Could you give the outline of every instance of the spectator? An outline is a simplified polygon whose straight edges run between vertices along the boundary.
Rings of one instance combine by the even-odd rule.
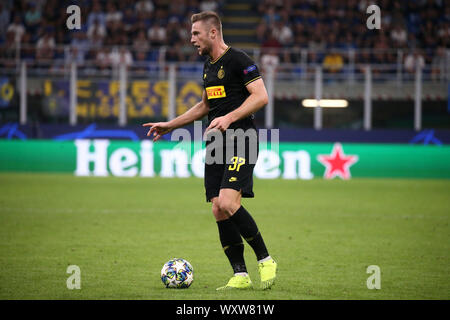
[[[14,34],[14,40],[16,43],[20,43],[23,35],[24,35],[26,31],[24,26],[21,21],[21,18],[19,14],[16,14],[12,23],[8,26],[7,33],[11,33],[10,32]]]
[[[57,19],[59,14],[57,10],[54,10],[58,7],[57,0],[48,0],[45,4],[42,11],[42,18],[49,22],[54,23]]]
[[[274,6],[270,6],[266,13],[264,14],[263,19],[266,25],[270,28],[274,26],[275,22],[281,20],[281,16],[277,13]]]
[[[179,29],[179,33],[180,41],[182,42],[186,42],[190,44],[191,32],[191,28],[190,21],[186,19],[185,19]]]
[[[278,56],[283,61],[298,61],[301,48],[308,48],[315,52],[307,57],[308,62],[322,63],[327,52],[324,48],[374,48],[383,51],[392,48],[421,48],[425,65],[439,65],[439,45],[445,48],[450,45],[450,8],[444,0],[424,0],[403,2],[396,0],[380,0],[379,5],[382,9],[382,29],[368,31],[364,22],[367,18],[366,10],[371,1],[348,0],[344,1],[332,0],[263,0],[254,6],[262,18],[256,30],[257,38],[263,50],[269,41],[267,31],[273,31],[276,39],[282,47],[296,48],[297,54]],[[130,0],[116,1],[94,0],[78,0],[81,10],[82,26],[86,28],[89,41],[87,46],[96,49],[107,41],[109,45],[133,45],[133,54],[136,47],[144,47],[139,30],[144,30],[144,34],[152,46],[157,46],[171,44],[182,52],[183,58],[201,62],[201,57],[193,55],[190,46],[190,23],[183,21],[193,13],[202,10],[220,10],[223,1],[199,0],[171,0],[169,7],[167,1],[155,0]],[[68,43],[70,39],[66,24],[66,1],[50,0],[29,0],[0,2],[0,38],[6,39],[8,32],[14,34],[15,41],[20,41],[27,32],[33,44],[49,30],[55,35],[55,43]],[[396,63],[395,54],[377,53],[370,52],[369,63]],[[97,50],[93,50],[92,57],[97,56]],[[54,58],[58,58],[58,52],[54,51]],[[78,46],[80,52],[85,51]],[[357,59],[363,55],[358,54]]]
[[[356,48],[356,44],[353,37],[351,32],[347,32],[342,40],[339,45],[340,48],[345,49],[354,49]]]
[[[181,61],[185,60],[181,51],[180,44],[178,43],[174,44],[176,45],[170,46],[168,48],[166,54],[166,60],[170,62]]]
[[[87,39],[86,34],[83,29],[79,30],[74,30],[72,33],[71,47],[77,47],[78,49],[79,54],[81,54],[85,55],[90,49],[90,43]]]
[[[13,32],[9,32],[6,34],[5,45],[1,47],[0,48],[0,59],[6,59],[4,60],[6,61],[2,62],[2,66],[7,67],[11,67],[15,66],[16,62],[17,52],[17,44],[18,44],[15,40],[15,36]]]
[[[25,2],[29,3],[33,3],[40,12],[42,12],[45,5],[48,0],[28,0]]]
[[[39,61],[45,62],[49,60],[53,59],[54,55],[55,46],[55,42],[54,38],[52,34],[48,32],[45,32],[43,36],[39,39],[36,45],[36,59]]]
[[[63,60],[65,57],[65,47],[61,45],[59,46],[56,44],[63,44],[65,39],[64,38],[64,34],[62,30],[60,29],[53,31],[51,30],[56,30],[53,28],[47,28],[47,32],[54,35],[55,46],[54,55],[54,59],[57,60]]]
[[[175,19],[178,21],[182,21],[185,17],[186,6],[184,0],[172,0],[171,3],[168,14],[168,20]]]
[[[407,47],[413,49],[418,47],[420,43],[417,38],[415,34],[414,33],[410,33],[408,34]]]
[[[193,47],[190,41],[191,37],[191,31],[190,20],[186,19],[185,19],[179,31],[180,37],[180,51],[183,56],[183,61],[193,61],[198,60],[199,56],[196,51]]]
[[[147,59],[147,53],[143,51],[138,51],[136,54],[136,62],[139,64],[145,62]]]
[[[177,44],[181,41],[180,34],[180,26],[177,18],[175,17],[171,17],[173,18],[170,18],[169,22],[166,28],[166,35],[167,43],[173,44]]]
[[[162,25],[160,26],[164,26],[167,20],[167,10],[164,9],[160,7],[158,7],[155,11],[152,21],[152,22],[157,21]]]
[[[328,54],[325,57],[322,64],[324,69],[329,72],[332,73],[337,73],[341,71],[342,71],[344,64],[344,60],[343,56],[336,51],[333,50]]]
[[[405,29],[403,28],[398,24],[396,24],[392,30],[390,35],[395,47],[400,48],[404,48],[407,42],[407,33]]]
[[[441,46],[438,47],[434,56],[431,63],[431,76],[434,81],[444,79],[446,71],[446,51],[445,47],[441,45]]]
[[[186,16],[189,20],[192,15],[193,14],[200,11],[199,6],[199,1],[197,0],[187,0],[186,9],[187,14],[186,15]]]
[[[148,72],[147,55],[143,52],[137,52],[136,56],[136,60],[132,67],[133,68],[133,72],[139,74],[139,75],[148,76]]]
[[[148,31],[148,37],[150,41],[152,46],[160,46],[165,44],[167,35],[166,33],[166,29],[162,26],[160,21],[159,20],[155,22],[155,23]]]
[[[121,47],[120,49],[114,48],[109,55],[109,60],[112,66],[114,67],[118,67],[121,65],[126,65],[127,67],[131,66],[133,62],[133,58],[131,52],[125,47]]]
[[[29,63],[33,63],[32,62],[35,58],[35,48],[32,44],[31,40],[31,36],[28,32],[23,35],[22,41],[21,52],[21,58],[29,61]]]
[[[101,74],[106,73],[108,72],[111,65],[110,57],[110,53],[109,49],[105,47],[102,47],[97,50],[95,57],[95,64]]]
[[[123,26],[121,21],[119,21],[113,20],[112,22],[111,20],[107,28],[107,37],[112,37],[115,35],[123,32]]]
[[[258,25],[256,29],[256,36],[259,42],[260,41],[261,43],[266,39],[264,38],[267,33],[269,29],[269,27],[264,19],[262,19],[260,23]]]
[[[98,20],[94,20],[93,24],[90,25],[87,32],[87,37],[92,43],[94,38],[94,36],[97,40],[99,39],[103,39],[106,35],[106,29],[104,25],[101,25],[99,21]]]
[[[425,46],[430,45],[433,47],[435,47],[437,43],[436,40],[438,40],[434,37],[430,37],[429,35],[433,35],[437,34],[436,29],[436,24],[430,20],[427,20],[421,27],[421,31],[418,37],[420,41],[422,46]]]
[[[3,3],[0,2],[0,42],[2,39],[6,34],[7,29],[10,22],[10,14],[9,10],[5,7]]]
[[[151,17],[151,16],[155,9],[155,7],[154,3],[150,0],[141,0],[137,2],[135,6],[135,11],[138,13],[142,12],[145,13],[146,17]]]
[[[262,55],[261,60],[261,65],[263,74],[264,73],[271,71],[271,70],[275,72],[280,64],[280,60],[276,49],[272,47],[270,47],[266,49]]]
[[[92,25],[93,25],[96,20],[100,25],[104,26],[106,25],[106,21],[105,14],[102,10],[103,10],[101,5],[99,1],[98,0],[94,0],[93,6],[92,7],[92,11],[89,13],[87,22],[87,26],[88,28]]]
[[[88,39],[87,48],[90,50],[96,50],[101,47],[104,43],[105,36],[96,32],[93,32]]]
[[[292,45],[293,39],[293,33],[290,27],[282,21],[280,20],[276,21],[274,26],[272,32],[274,36],[284,47],[288,47]]]
[[[124,31],[129,35],[131,35],[135,32],[138,20],[132,8],[126,8],[124,16],[122,20],[123,26]]]
[[[425,66],[425,62],[424,58],[417,49],[409,53],[406,57],[404,62],[404,66],[407,72],[411,73],[415,73],[417,67],[422,68]]]
[[[374,48],[373,47],[374,55],[374,62],[382,64],[383,63],[389,63],[393,62],[393,57],[389,54],[388,49],[389,49],[388,38],[383,34],[385,33],[380,33],[380,35],[376,38]]]
[[[282,47],[280,43],[274,36],[272,32],[268,31],[266,35],[267,40],[263,43],[262,48],[261,64],[263,72],[267,72],[269,69],[276,70],[280,63],[280,59],[277,53]]]
[[[199,7],[200,9],[200,11],[218,11],[219,7],[217,1],[209,0],[202,0]]]
[[[110,66],[111,62],[110,61],[110,50],[106,47],[102,47],[98,49],[96,53],[96,65],[101,68],[105,68],[109,66]]]
[[[36,33],[41,21],[41,11],[37,8],[35,3],[33,2],[28,3],[29,7],[29,8],[25,14],[25,25],[27,26],[28,32],[29,30],[32,34]]]
[[[441,41],[445,41],[448,45],[448,42],[450,38],[450,17],[449,17],[446,22],[441,23],[437,31],[437,35],[438,37]],[[448,7],[449,8],[450,8],[450,6]]]
[[[145,33],[142,29],[138,34],[136,39],[134,40],[133,45],[133,49],[136,55],[138,55],[139,53],[143,53],[145,57],[150,48],[150,46],[145,34]]]
[[[137,13],[137,21],[135,25],[136,33],[136,35],[139,31],[143,30],[142,31],[148,30],[151,26],[151,21],[144,12],[141,11]]]
[[[282,48],[282,46],[281,44],[271,31],[268,30],[266,33],[264,38],[266,39],[263,43],[261,47],[263,51],[266,48],[274,48],[278,50],[278,49]]]
[[[315,33],[309,39],[308,44],[309,54],[308,61],[316,63],[320,63],[320,61],[321,61],[326,47],[326,43],[321,35],[320,29],[317,29]]]
[[[334,49],[338,47],[337,39],[336,38],[336,34],[331,32],[327,34],[328,35],[324,37],[326,41],[325,40],[326,46],[326,47],[330,49]]]
[[[76,62],[79,65],[84,65],[85,61],[85,57],[84,52],[80,51],[78,47],[74,46],[70,46],[69,48],[66,48],[65,57],[66,65],[68,65],[72,63],[72,62]]]
[[[105,15],[105,23],[107,28],[111,27],[109,26],[111,25],[118,22],[121,22],[123,17],[122,12],[118,11],[116,5],[112,2],[108,2],[107,5],[107,11]],[[97,22],[99,22],[98,18],[96,21]]]
[[[107,38],[109,45],[128,45],[128,40],[129,38],[125,32],[121,29],[119,29],[118,32],[111,34],[111,36]]]

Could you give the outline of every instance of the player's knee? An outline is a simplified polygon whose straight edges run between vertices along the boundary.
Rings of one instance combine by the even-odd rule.
[[[212,206],[212,211],[216,221],[220,221],[228,219],[229,217],[226,212],[223,212],[220,207],[218,201],[218,199],[214,200]]]
[[[226,214],[228,217],[232,215],[239,209],[240,205],[231,199],[227,197],[221,197],[219,196],[217,205],[218,205],[220,211]]]

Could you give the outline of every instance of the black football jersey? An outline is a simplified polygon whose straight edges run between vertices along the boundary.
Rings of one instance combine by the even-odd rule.
[[[214,118],[222,116],[238,108],[246,99],[250,95],[246,87],[250,83],[261,78],[258,68],[252,59],[243,51],[229,47],[219,58],[214,61],[209,59],[204,63],[203,76],[204,87],[210,107],[208,115],[208,126]],[[230,125],[230,129],[242,128],[243,129],[254,128],[253,115],[246,118],[238,120]]]

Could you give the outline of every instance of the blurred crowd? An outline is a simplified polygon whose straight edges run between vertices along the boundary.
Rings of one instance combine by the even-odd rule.
[[[302,58],[296,53],[305,48],[318,53],[307,56],[309,62],[321,62],[331,71],[339,71],[349,58],[345,53],[348,49],[371,48],[371,50],[362,51],[354,58],[356,63],[394,64],[398,62],[397,49],[403,49],[402,63],[407,71],[413,72],[416,65],[432,65],[437,72],[445,62],[445,51],[450,47],[450,2],[445,0],[380,0],[375,2],[381,9],[381,28],[372,30],[367,29],[366,22],[370,14],[365,11],[375,1],[359,0],[262,0],[257,7],[258,13],[262,18],[257,29],[257,36],[261,46],[269,56],[274,48],[291,48],[284,54],[274,58],[284,62],[298,62]]]
[[[55,59],[83,63],[87,60],[93,60],[100,69],[115,64],[153,61],[195,61],[199,60],[190,43],[190,17],[193,13],[205,10],[221,11],[226,1],[196,0],[107,0],[1,0],[0,5],[0,58],[21,58],[46,64]],[[365,24],[369,14],[365,11],[372,2],[364,0],[260,0],[253,9],[262,17],[256,31],[257,39],[268,63],[289,62],[298,63],[301,59],[299,52],[303,49],[309,49],[308,62],[320,62],[332,72],[338,72],[349,58],[341,52],[354,48],[371,48],[371,51],[363,51],[355,58],[355,62],[396,63],[398,58],[395,49],[402,48],[405,54],[403,60],[405,68],[413,70],[417,64],[428,64],[440,68],[445,61],[445,53],[450,44],[450,3],[445,0],[380,0],[376,2],[381,8],[381,30],[369,30]],[[65,11],[70,4],[77,4],[81,9],[81,30],[69,30],[65,24],[69,14]],[[165,46],[164,57],[161,56],[160,46]],[[280,54],[278,49],[290,49]]]
[[[19,52],[21,58],[30,61],[37,61],[41,65],[57,60],[76,61],[80,64],[92,59],[100,69],[123,63],[130,65],[135,62],[158,61],[162,58],[166,61],[186,61],[198,59],[190,43],[190,16],[194,13],[205,10],[212,10],[220,12],[221,1],[201,0],[107,0],[78,0],[1,0],[0,5],[0,44],[2,48],[1,58],[10,58],[14,60]],[[67,18],[71,15],[65,11],[73,3],[81,8],[81,29],[69,30],[66,24]],[[166,46],[164,57],[160,57],[160,46]]]

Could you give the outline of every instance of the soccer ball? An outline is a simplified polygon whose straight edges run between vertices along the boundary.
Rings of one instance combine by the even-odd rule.
[[[167,288],[188,288],[192,284],[193,280],[193,268],[189,262],[183,259],[179,258],[174,258],[165,263],[161,271],[161,279],[164,284]]]

